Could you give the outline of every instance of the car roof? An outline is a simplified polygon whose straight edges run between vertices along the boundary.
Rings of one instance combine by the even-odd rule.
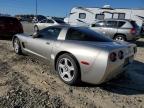
[[[72,26],[68,25],[53,25],[48,27],[52,27],[63,28],[70,28]]]
[[[7,16],[0,16],[0,18],[8,18],[17,19],[15,17]]]
[[[69,29],[70,28],[87,28],[89,27],[77,26],[65,25],[51,25],[53,26],[48,26],[50,27],[63,28]]]
[[[133,21],[135,20],[127,19],[106,19],[102,20],[99,21]]]
[[[0,16],[0,20],[7,21],[18,21],[18,19],[14,17],[6,16]]]

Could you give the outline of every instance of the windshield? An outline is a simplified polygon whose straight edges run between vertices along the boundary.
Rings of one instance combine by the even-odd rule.
[[[73,27],[69,29],[67,33],[66,39],[69,40],[73,40],[84,41],[88,41],[103,42],[112,42],[113,40],[109,38],[108,38],[105,36],[94,31],[87,28],[83,28]]]

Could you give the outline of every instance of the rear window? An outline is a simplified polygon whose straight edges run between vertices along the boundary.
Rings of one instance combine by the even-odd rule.
[[[67,33],[66,38],[66,40],[71,40],[84,41],[88,41],[103,42],[111,42],[112,40],[108,38],[107,38],[104,36],[98,33],[86,28],[70,28]]]
[[[135,21],[132,21],[130,22],[134,28],[139,28]]]
[[[122,21],[119,21],[118,26],[118,27],[122,27],[126,22]]]
[[[54,21],[50,19],[47,19],[47,23],[54,23]]]
[[[55,21],[60,24],[64,24],[66,23],[62,20],[57,20],[59,19],[55,20]]]

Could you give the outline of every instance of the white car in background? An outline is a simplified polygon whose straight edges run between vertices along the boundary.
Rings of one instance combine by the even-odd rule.
[[[34,31],[38,31],[47,27],[57,25],[67,25],[64,21],[60,19],[48,18],[46,19],[44,19],[34,24]]]

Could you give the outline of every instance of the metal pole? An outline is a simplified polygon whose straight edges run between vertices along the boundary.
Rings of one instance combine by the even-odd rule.
[[[35,4],[36,8],[35,6],[36,10],[36,14],[35,12],[36,16],[36,20],[37,20],[38,8],[37,10],[38,7],[37,0],[36,1],[36,6]]]

